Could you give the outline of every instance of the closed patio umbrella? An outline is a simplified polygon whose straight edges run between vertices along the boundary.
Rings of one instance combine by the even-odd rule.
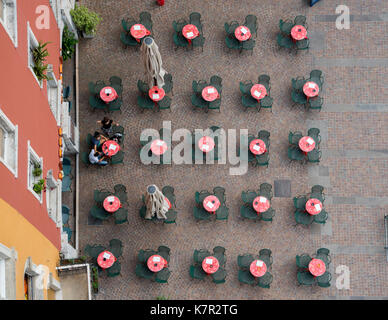
[[[155,214],[158,219],[166,219],[166,213],[168,212],[169,208],[169,204],[166,202],[165,197],[162,192],[158,189],[156,185],[151,185],[147,187],[147,191],[145,195],[145,203],[147,210],[146,209],[145,219],[151,219],[155,216]]]
[[[162,59],[160,54],[159,49],[152,37],[146,37],[142,43],[141,47],[141,51],[143,56],[143,61],[145,66],[145,70],[146,80],[150,88],[154,87],[156,81],[156,85],[161,89],[164,85],[164,76],[167,72],[165,70],[162,65]]]

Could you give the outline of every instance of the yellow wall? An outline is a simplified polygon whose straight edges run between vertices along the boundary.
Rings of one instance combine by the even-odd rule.
[[[24,299],[24,270],[27,258],[31,257],[32,261],[36,266],[41,265],[46,265],[57,281],[58,279],[56,269],[56,267],[59,261],[59,252],[55,246],[46,238],[18,212],[7,203],[0,198],[0,243],[9,248],[13,248],[17,251],[16,272],[16,299]],[[47,292],[45,291],[45,299],[47,299]]]

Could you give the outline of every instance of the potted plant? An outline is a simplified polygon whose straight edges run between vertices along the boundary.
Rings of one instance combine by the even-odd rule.
[[[39,42],[38,46],[33,50],[33,57],[34,63],[33,70],[35,74],[39,81],[46,80],[50,80],[50,79],[46,74],[46,70],[47,72],[48,65],[44,63],[49,55],[48,51],[46,47],[49,43],[50,42],[43,43]]]
[[[40,177],[42,173],[42,171],[41,167],[39,163],[34,163],[34,168],[32,172],[34,177]]]
[[[63,31],[62,44],[62,56],[64,61],[71,58],[75,50],[75,46],[78,42],[78,41],[75,37],[74,33],[70,31],[66,25],[65,26]]]
[[[97,294],[98,292],[99,287],[98,282],[98,269],[96,267],[92,267],[91,269],[92,273],[92,283],[93,293]]]
[[[40,179],[37,183],[34,183],[33,188],[34,192],[38,194],[39,194],[43,191],[45,191],[45,181],[44,179]]]
[[[101,22],[102,18],[98,14],[94,12],[89,10],[86,6],[80,6],[76,5],[75,8],[70,11],[73,21],[77,28],[82,34],[84,38],[93,38],[96,32],[97,25]]]

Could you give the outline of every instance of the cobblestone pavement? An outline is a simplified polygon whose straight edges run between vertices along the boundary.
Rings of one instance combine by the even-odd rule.
[[[309,299],[388,298],[388,267],[384,251],[384,214],[388,208],[388,151],[386,144],[388,133],[387,77],[388,73],[388,2],[377,0],[346,0],[352,17],[350,30],[337,30],[335,26],[337,0],[323,0],[310,9],[303,0],[275,1],[271,0],[209,1],[166,0],[164,7],[157,7],[152,0],[83,0],[83,4],[98,12],[103,19],[95,39],[80,42],[80,128],[82,151],[86,151],[85,136],[97,129],[96,121],[104,117],[102,112],[92,112],[88,104],[88,81],[107,80],[113,75],[121,76],[124,85],[122,114],[115,112],[112,117],[126,128],[125,164],[103,168],[87,168],[80,164],[80,249],[88,243],[107,244],[112,237],[124,241],[121,276],[114,278],[101,277],[99,299],[155,299],[158,295],[173,299]],[[249,168],[249,173],[242,176],[229,175],[229,165],[187,165],[143,166],[139,159],[139,135],[143,128],[161,128],[163,120],[172,122],[172,128],[204,128],[217,124],[224,128],[248,129],[251,134],[263,128],[271,132],[270,168]],[[174,93],[171,112],[140,112],[136,102],[137,80],[144,78],[140,52],[130,48],[124,49],[120,41],[121,19],[131,16],[137,18],[141,10],[152,13],[154,37],[160,49],[165,69],[173,75]],[[274,180],[291,180],[291,194],[286,197],[274,197],[272,206],[277,210],[273,223],[241,221],[239,217],[240,195],[242,190],[255,189],[263,182],[274,184]],[[93,204],[93,190],[97,188],[112,188],[117,182],[126,185],[129,193],[129,224],[116,226],[111,219],[97,226],[88,224],[89,211]],[[141,220],[138,214],[142,194],[151,182],[159,186],[172,185],[176,191],[178,211],[177,225],[161,225]],[[328,247],[332,254],[332,285],[329,289],[297,287],[295,255],[305,252],[312,254],[319,247]],[[237,277],[237,255],[248,252],[257,253],[262,247],[273,250],[273,282],[269,290],[239,284]],[[326,206],[330,221],[324,226],[294,227],[292,196],[305,193],[316,183],[326,186]],[[209,281],[191,281],[188,272],[194,249],[211,248],[218,245],[226,247],[228,276],[225,284],[217,285]],[[322,112],[306,112],[300,107],[292,107],[290,95],[292,77],[307,76],[312,69],[321,69],[325,76],[323,95],[326,101]],[[319,165],[301,165],[287,162],[288,130],[306,130],[310,127],[321,128],[323,157]],[[153,283],[135,277],[136,254],[139,249],[156,248],[163,243],[172,249],[170,267],[172,274],[167,285]],[[211,189],[217,185],[225,187],[230,214],[228,221],[198,223],[193,219],[194,194],[196,190]],[[300,13],[307,16],[311,48],[308,53],[295,54],[278,48],[276,41],[279,19],[293,18]],[[227,51],[224,41],[224,22],[243,21],[247,13],[258,16],[258,32],[253,55]],[[174,50],[172,21],[185,18],[193,11],[201,12],[206,40],[203,53],[199,51]],[[254,80],[263,72],[271,76],[271,95],[274,99],[273,113],[264,110],[244,112],[240,102],[239,81]],[[223,78],[221,113],[193,111],[190,100],[192,80],[208,79],[215,73]],[[335,267],[346,264],[350,269],[350,290],[338,290],[335,285],[337,277]]]

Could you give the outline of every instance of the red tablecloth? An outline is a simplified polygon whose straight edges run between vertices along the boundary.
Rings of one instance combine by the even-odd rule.
[[[210,102],[215,100],[220,97],[219,96],[218,92],[216,88],[212,86],[206,86],[202,91],[202,95],[203,99]]]
[[[267,269],[267,267],[263,260],[255,260],[251,263],[250,268],[250,270],[251,274],[255,277],[261,277],[266,273]]]
[[[213,150],[215,146],[215,143],[213,138],[209,136],[202,136],[198,141],[198,146],[200,150],[206,153],[207,153]]]
[[[318,96],[319,92],[319,87],[315,82],[309,81],[304,84],[303,89],[304,94],[309,98],[313,97]]]
[[[111,87],[107,86],[107,87],[102,88],[100,92],[100,96],[103,101],[107,103],[114,101],[118,96],[118,95],[115,89]]]
[[[241,41],[245,41],[251,38],[251,33],[249,28],[245,26],[240,26],[235,29],[235,36],[237,40]]]
[[[216,272],[219,268],[219,263],[217,259],[213,256],[208,256],[210,257],[206,257],[202,262],[202,267],[204,271],[208,274],[211,274]]]
[[[253,98],[260,100],[266,96],[267,94],[265,86],[261,84],[256,84],[254,85],[253,85],[250,91]]]
[[[315,140],[308,136],[305,136],[301,138],[298,143],[300,149],[305,152],[311,152],[315,147]]]
[[[151,34],[149,33],[151,32],[147,30],[144,25],[140,24],[136,24],[131,27],[130,32],[132,36],[133,37],[138,40],[139,39],[141,39],[147,35]]]
[[[119,198],[113,195],[112,195],[110,196],[109,196],[104,199],[103,206],[106,211],[110,213],[116,212],[120,207],[121,205]]]
[[[172,207],[171,203],[167,197],[165,197],[165,200],[169,207],[170,210]]]
[[[203,201],[203,206],[207,212],[213,213],[220,207],[220,203],[219,199],[215,196],[213,195],[209,195],[211,196],[207,196]]]
[[[98,257],[97,260],[98,265],[103,269],[106,269],[111,267],[115,262],[117,260],[114,255],[110,252],[106,250],[102,252],[101,252]]]
[[[316,199],[309,199],[306,203],[305,208],[307,212],[311,215],[316,215],[318,214],[322,211],[323,207],[323,206],[320,200]]]
[[[156,155],[161,155],[165,153],[167,151],[168,147],[167,143],[165,141],[158,139],[157,139],[153,141],[152,140],[151,147],[150,146],[152,153],[154,153]]]
[[[120,149],[120,145],[115,141],[111,140],[109,140],[105,142],[102,147],[102,150],[104,154],[110,157],[116,154],[117,154]]]
[[[147,265],[150,270],[154,272],[158,272],[162,270],[166,265],[167,267],[167,262],[164,258],[159,255],[152,255],[147,261]]]
[[[262,154],[266,152],[266,146],[264,142],[260,139],[255,139],[253,140],[252,140],[249,147],[251,152],[256,155],[258,155]]]
[[[164,98],[165,94],[165,92],[163,88],[159,88],[158,86],[153,86],[149,91],[149,96],[151,99],[152,100],[156,102],[162,100]]]
[[[326,268],[325,264],[322,260],[318,259],[312,259],[309,264],[309,270],[312,275],[316,276],[320,276],[324,274],[326,270]]]
[[[262,196],[259,196],[255,198],[253,202],[253,208],[254,208],[256,212],[261,213],[267,211],[270,207],[270,201],[266,198]]]
[[[186,39],[191,40],[197,37],[199,34],[198,28],[194,25],[192,24],[188,24],[183,27],[182,32],[183,35]]]
[[[291,30],[291,37],[295,40],[302,40],[306,38],[307,36],[307,31],[305,27],[301,25],[295,25]]]

